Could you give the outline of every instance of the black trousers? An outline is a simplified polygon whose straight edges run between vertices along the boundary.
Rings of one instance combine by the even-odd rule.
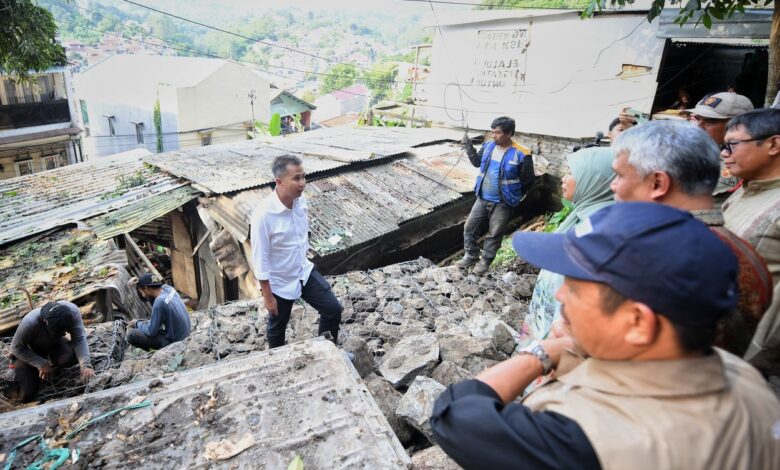
[[[330,285],[316,270],[312,270],[310,277],[303,286],[301,297],[319,313],[320,317],[318,334],[322,335],[326,331],[330,333],[334,342],[337,341],[342,312],[343,308],[333,293]],[[274,295],[277,302],[277,316],[268,315],[267,336],[270,349],[285,345],[285,332],[290,316],[294,300],[290,300]]]
[[[39,372],[37,368],[18,358],[14,358],[15,376],[19,386],[19,390],[21,399],[23,403],[33,401],[40,387],[40,383]],[[49,359],[55,368],[63,368],[72,366],[78,363],[78,360],[74,350],[69,341],[62,337],[55,340],[44,350],[39,350],[33,349],[33,351],[45,358]]]
[[[166,338],[164,333],[153,336],[148,336],[141,332],[135,328],[130,328],[127,337],[128,343],[131,345],[147,351],[158,350],[163,348],[172,342]]]

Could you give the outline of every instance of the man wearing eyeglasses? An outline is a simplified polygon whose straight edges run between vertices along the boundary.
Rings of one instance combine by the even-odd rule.
[[[780,275],[780,110],[771,108],[751,111],[734,118],[728,123],[721,155],[728,170],[735,176],[743,179],[743,185],[732,194],[723,206],[726,227],[753,245],[766,262],[773,279],[774,293],[772,305],[762,318],[745,357],[767,375],[780,375]]]
[[[754,109],[752,102],[745,96],[729,92],[722,92],[706,97],[697,103],[695,108],[687,110],[690,114],[688,119],[703,130],[719,145],[723,144],[726,131],[726,125],[730,119]],[[722,165],[720,178],[713,194],[718,202],[723,202],[728,195],[736,189],[739,182],[739,178],[734,177],[724,165]]]

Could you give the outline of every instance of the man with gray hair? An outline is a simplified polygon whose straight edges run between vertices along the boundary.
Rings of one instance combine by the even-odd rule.
[[[262,290],[265,307],[268,312],[267,337],[270,349],[285,345],[285,332],[295,300],[302,298],[316,309],[320,316],[319,335],[330,332],[333,342],[337,342],[341,318],[342,307],[333,293],[329,284],[317,271],[307,257],[309,246],[308,236],[309,232],[308,205],[303,193],[306,182],[302,161],[294,155],[277,156],[272,163],[272,170],[276,185],[274,192],[263,200],[261,204],[252,214],[250,234],[252,250],[252,262],[254,274]]]
[[[765,262],[750,244],[725,228],[723,215],[719,209],[715,209],[712,193],[718,181],[720,170],[719,150],[714,141],[702,130],[688,124],[674,121],[655,121],[626,130],[618,137],[612,147],[614,156],[613,168],[617,175],[611,184],[617,201],[655,202],[691,212],[695,217],[706,224],[734,253],[739,263],[739,301],[736,313],[721,323],[717,340],[719,346],[741,356],[745,353],[761,318],[771,302],[772,294],[772,280]]]

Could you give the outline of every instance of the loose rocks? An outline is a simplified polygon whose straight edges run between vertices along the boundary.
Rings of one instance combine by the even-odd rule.
[[[438,361],[439,355],[439,343],[434,333],[414,336],[408,336],[400,340],[390,353],[386,355],[382,364],[379,369],[380,374],[397,388],[409,384],[417,375],[430,375]]]
[[[429,420],[433,410],[434,402],[445,389],[445,387],[431,378],[418,376],[401,399],[396,410],[396,414],[404,418],[406,422],[419,431],[430,441],[434,442],[433,436]]]

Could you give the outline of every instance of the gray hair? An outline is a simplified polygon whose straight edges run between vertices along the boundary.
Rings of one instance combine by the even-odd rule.
[[[654,172],[664,172],[689,196],[699,196],[712,193],[716,187],[720,173],[720,151],[713,139],[705,132],[689,123],[669,120],[667,121],[653,121],[630,128],[619,135],[612,147],[614,157],[625,152],[628,156],[628,163],[635,168],[639,176],[643,178]]]
[[[742,126],[751,138],[763,138],[770,137],[774,135],[780,135],[780,109],[768,108],[750,111],[737,116],[731,119],[726,126],[727,131],[735,130],[737,127]]]
[[[303,165],[301,161],[298,157],[291,155],[283,155],[275,158],[272,163],[272,171],[274,178],[281,178],[287,174],[289,164],[290,165],[299,166]]]

